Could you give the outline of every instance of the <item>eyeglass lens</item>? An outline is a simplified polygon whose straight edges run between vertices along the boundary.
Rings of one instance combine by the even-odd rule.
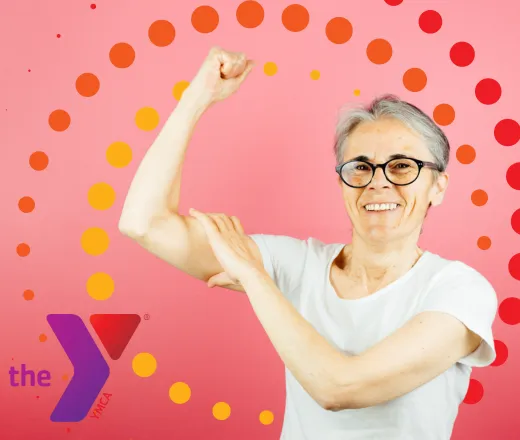
[[[416,179],[419,173],[419,167],[415,161],[402,158],[400,159],[394,159],[387,164],[385,170],[385,175],[390,182],[397,185],[402,185],[410,183],[415,179]],[[367,185],[370,181],[373,175],[372,168],[366,162],[360,161],[353,161],[345,164],[341,171],[343,179],[350,185],[356,187],[362,187]]]

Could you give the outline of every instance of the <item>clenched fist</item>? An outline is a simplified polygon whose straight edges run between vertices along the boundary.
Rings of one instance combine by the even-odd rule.
[[[189,88],[189,94],[208,107],[217,102],[225,99],[236,92],[251,71],[254,65],[253,61],[248,59],[244,53],[240,52],[232,52],[224,50],[217,46],[213,46],[196,75],[190,84]]]

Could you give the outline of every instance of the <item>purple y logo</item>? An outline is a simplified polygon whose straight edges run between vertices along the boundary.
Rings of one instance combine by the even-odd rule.
[[[110,373],[109,367],[81,318],[73,314],[51,314],[47,316],[47,320],[74,368],[74,374],[68,386],[56,406],[50,417],[52,422],[75,422],[83,420],[87,415],[108,378]],[[134,314],[99,314],[90,316],[90,321],[103,345],[112,359],[118,359],[128,343],[140,322],[141,318]]]

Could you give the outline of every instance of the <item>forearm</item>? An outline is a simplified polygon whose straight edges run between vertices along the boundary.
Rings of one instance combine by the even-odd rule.
[[[196,97],[189,95],[188,88],[141,161],[129,188],[119,222],[119,228],[137,234],[144,234],[149,226],[150,222],[155,216],[167,213],[177,213],[179,204],[182,167],[184,162],[186,150],[196,125],[196,124],[208,106],[199,102]]]
[[[249,274],[241,282],[247,294],[255,313],[285,365],[308,393],[321,405],[327,408],[330,404],[329,399],[331,391],[335,386],[335,373],[340,365],[346,362],[344,356],[327,342],[296,310],[280,291],[272,279],[266,274],[256,271]]]

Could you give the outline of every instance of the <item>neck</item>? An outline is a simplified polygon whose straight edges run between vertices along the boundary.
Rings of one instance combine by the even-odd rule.
[[[343,268],[348,276],[352,279],[366,287],[368,291],[380,288],[392,282],[408,271],[416,263],[423,252],[417,245],[418,238],[418,234],[413,233],[401,240],[393,242],[372,242],[366,240],[354,231],[351,244],[345,247],[344,263]]]

